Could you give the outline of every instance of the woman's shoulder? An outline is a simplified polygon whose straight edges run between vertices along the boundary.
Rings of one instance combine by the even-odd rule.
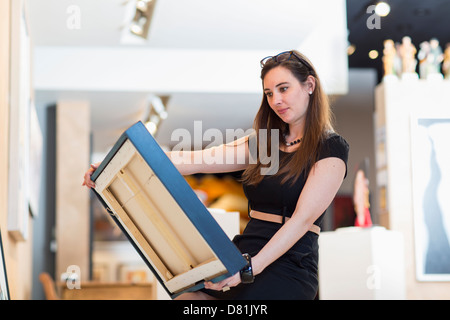
[[[325,143],[326,145],[335,146],[340,146],[344,148],[349,149],[349,145],[345,138],[336,132],[332,131],[328,131],[325,136]]]
[[[319,155],[319,159],[330,157],[338,157],[342,159],[347,163],[349,149],[349,145],[345,138],[339,134],[333,131],[328,131],[325,136],[321,148]]]
[[[319,156],[317,160],[326,159],[324,158],[334,157],[338,158],[344,161],[346,167],[345,172],[344,179],[347,175],[347,166],[349,150],[349,145],[345,139],[340,135],[333,131],[329,131],[325,137],[319,152]]]

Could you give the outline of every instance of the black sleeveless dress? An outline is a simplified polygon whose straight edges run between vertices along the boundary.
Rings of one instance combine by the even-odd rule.
[[[202,291],[219,299],[234,300],[295,300],[314,299],[318,289],[318,234],[308,231],[292,248],[271,264],[261,273],[256,276],[253,284],[240,284],[225,292],[205,289]],[[303,172],[293,186],[290,182],[281,184],[282,177],[276,176],[267,176],[256,186],[244,185],[244,191],[249,201],[250,209],[290,217],[294,211],[298,200],[307,179]],[[235,237],[233,241],[240,251],[255,256],[282,226],[282,224],[253,219],[250,220],[242,234]],[[317,161],[330,157],[336,157],[343,160],[347,166],[349,144],[340,136],[334,133],[324,141]],[[325,211],[313,224],[321,227]],[[292,154],[280,151],[280,163],[282,158],[292,156]]]

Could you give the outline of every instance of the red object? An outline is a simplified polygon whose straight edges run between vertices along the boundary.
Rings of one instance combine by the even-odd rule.
[[[372,222],[370,213],[369,208],[365,208],[364,215],[364,221],[362,222],[359,221],[358,217],[356,217],[355,222],[355,226],[362,227],[368,227],[372,226]]]

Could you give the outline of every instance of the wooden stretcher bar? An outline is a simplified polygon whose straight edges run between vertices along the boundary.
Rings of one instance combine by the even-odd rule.
[[[174,189],[176,185],[167,186],[172,180],[161,181],[160,177],[165,178],[161,173],[157,174],[129,139],[122,139],[120,146],[107,160],[95,177],[95,192],[103,200],[104,204],[144,258],[149,264],[157,277],[169,293],[173,295],[194,287],[198,288],[198,283],[204,280],[217,279],[230,273],[227,268],[202,234],[193,222],[199,220],[203,230],[208,230],[209,225],[205,228],[202,218],[210,224],[213,232],[218,227],[207,211],[190,209],[198,205],[199,199],[183,199],[190,205],[183,209],[183,204],[173,196],[179,191]],[[241,268],[245,262],[239,254],[242,261],[233,256],[235,269]],[[166,164],[174,179],[178,179],[173,170],[171,162]],[[223,233],[226,246],[229,239]],[[181,175],[180,184],[186,183]],[[216,251],[222,246],[214,244]],[[155,156],[158,161],[165,160],[160,156],[159,158]],[[166,167],[159,165],[158,170]],[[222,258],[227,254],[221,253]]]

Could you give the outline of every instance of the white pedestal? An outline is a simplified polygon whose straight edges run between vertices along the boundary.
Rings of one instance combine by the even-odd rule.
[[[400,232],[386,230],[382,227],[363,228],[351,227],[339,229],[333,232],[322,232],[319,238],[319,296],[321,300],[336,299],[342,300],[347,299],[357,300],[405,299],[405,278],[403,238]]]
[[[239,212],[235,211],[232,212],[214,208],[207,208],[213,217],[217,222],[223,230],[227,236],[231,239],[236,235],[240,233],[240,216]]]

